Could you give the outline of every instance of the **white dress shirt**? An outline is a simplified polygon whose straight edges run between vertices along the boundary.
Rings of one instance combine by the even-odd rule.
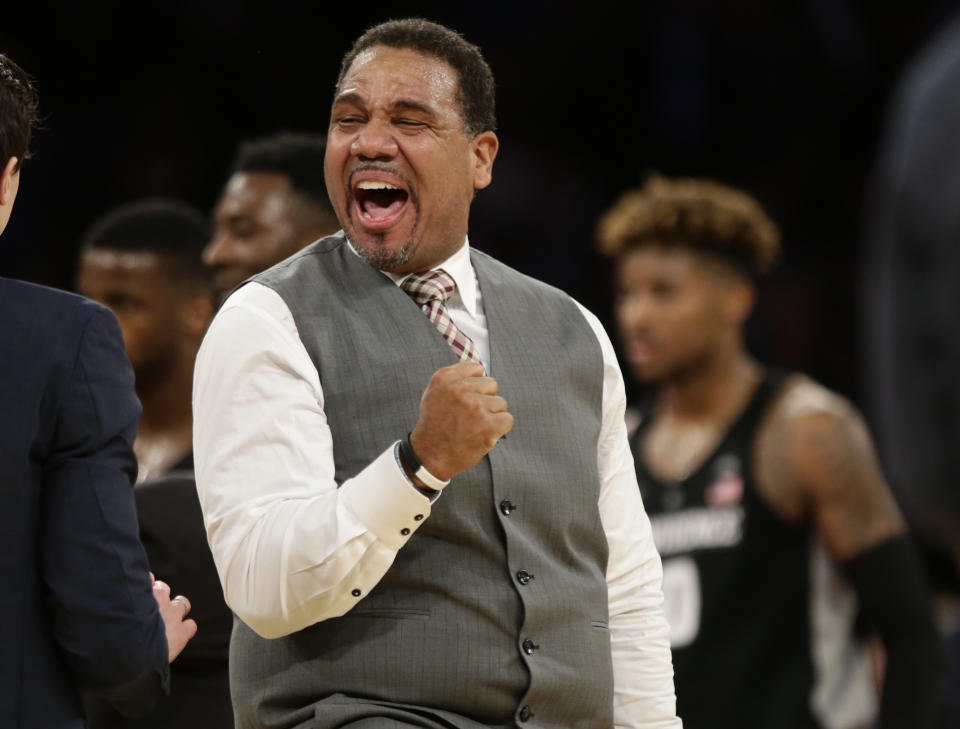
[[[290,310],[274,290],[252,282],[231,295],[215,317],[197,357],[194,384],[194,454],[198,490],[210,543],[228,605],[251,628],[265,638],[281,637],[323,620],[346,613],[379,582],[417,526],[429,518],[431,502],[414,488],[397,462],[392,445],[360,473],[336,487],[331,433],[324,410],[324,397],[319,375],[300,339]],[[601,432],[597,446],[600,485],[599,510],[609,547],[607,577],[614,678],[614,714],[616,727],[661,729],[681,727],[675,713],[672,664],[662,603],[660,559],[653,545],[649,521],[642,505],[624,423],[624,385],[612,345],[596,317],[581,307],[602,348],[604,372]],[[480,291],[466,244],[440,266],[456,281],[457,291],[445,302],[452,320],[474,343],[484,364],[489,365],[489,339]],[[401,536],[401,527],[414,525],[408,536]],[[386,274],[399,285],[405,276]]]

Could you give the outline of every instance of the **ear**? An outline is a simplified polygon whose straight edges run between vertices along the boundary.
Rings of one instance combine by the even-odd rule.
[[[756,291],[753,282],[744,277],[739,277],[730,283],[724,299],[724,316],[732,326],[740,327],[746,321],[753,309],[755,303]]]
[[[498,151],[499,143],[497,136],[493,131],[485,131],[474,138],[471,143],[474,163],[474,189],[479,190],[488,186],[492,179],[492,166]]]
[[[203,293],[191,294],[182,304],[180,308],[180,314],[182,325],[191,336],[198,339],[202,338],[214,315],[214,306],[212,294]]]
[[[16,157],[11,157],[7,162],[0,174],[0,205],[8,205],[12,198],[13,186],[13,179],[19,172],[18,165],[20,160]]]

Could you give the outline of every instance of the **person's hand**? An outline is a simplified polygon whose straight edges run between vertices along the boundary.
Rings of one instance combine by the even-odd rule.
[[[197,625],[195,620],[185,618],[191,608],[190,601],[184,596],[180,595],[170,598],[170,588],[165,582],[153,579],[153,595],[158,604],[159,610],[164,623],[168,646],[168,659],[171,663],[180,653],[197,632]]]
[[[432,377],[422,396],[418,421],[411,434],[410,441],[414,452],[421,463],[431,474],[445,481],[470,468],[492,449],[499,439],[513,428],[514,418],[507,410],[507,400],[497,395],[498,385],[495,379],[485,376],[482,365],[471,362],[462,362],[438,370]]]

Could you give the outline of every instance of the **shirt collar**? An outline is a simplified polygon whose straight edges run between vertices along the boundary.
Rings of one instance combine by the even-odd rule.
[[[476,277],[469,254],[469,239],[465,238],[463,245],[447,259],[433,268],[442,269],[452,277],[457,287],[456,295],[458,294],[464,307],[472,317],[477,315],[477,284]],[[412,274],[399,274],[383,271],[381,272],[388,277],[398,286]]]

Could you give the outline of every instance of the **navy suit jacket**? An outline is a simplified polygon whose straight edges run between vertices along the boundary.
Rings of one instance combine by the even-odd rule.
[[[233,621],[233,615],[225,603],[216,567],[208,544],[190,457],[166,475],[137,485],[134,490],[141,537],[153,572],[170,585],[172,593],[188,595],[192,606],[190,617],[197,622],[198,632],[171,666],[172,685],[170,695],[161,699],[151,713],[143,717],[125,718],[103,701],[86,698],[87,718],[90,729],[234,729],[234,719],[229,687],[228,654]]]
[[[116,320],[108,310],[81,297],[0,277],[0,617],[0,725],[17,729],[68,729],[83,727],[80,691],[96,692],[127,713],[143,712],[168,688],[167,641],[150,583],[146,556],[139,540],[132,484],[137,469],[132,447],[141,406],[134,395],[133,376]]]

